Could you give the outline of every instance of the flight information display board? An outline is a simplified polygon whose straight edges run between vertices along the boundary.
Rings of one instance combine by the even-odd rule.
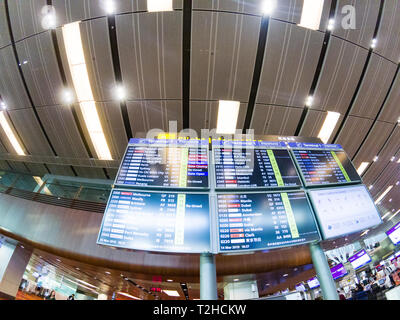
[[[387,231],[386,232],[387,235],[390,239],[394,245],[396,245],[400,243],[400,222],[393,227]]]
[[[195,253],[210,252],[210,233],[209,200],[208,194],[204,194],[161,192],[140,192],[127,189],[113,189],[105,212],[97,242],[99,244],[130,249],[186,253]]]
[[[288,150],[284,142],[248,141],[227,141],[215,140],[212,142],[213,150],[216,189],[245,188],[254,188],[295,187],[302,185],[295,166]]]
[[[200,188],[204,189],[209,188],[208,165],[208,141],[204,140],[164,139],[142,139],[136,138],[130,140],[115,180],[115,185],[119,186],[177,188]]]
[[[319,287],[320,285],[319,281],[317,277],[314,277],[312,278],[308,280],[307,279],[307,283],[310,289],[314,289]]]
[[[298,245],[310,242],[320,240],[319,232],[306,195],[303,191],[293,191],[289,192],[277,192],[229,194],[217,194],[217,208],[219,251],[224,252],[249,251],[283,247],[287,246]]]
[[[347,155],[340,145],[334,144],[302,143],[294,143],[292,142],[288,144],[292,150],[293,155],[302,176],[305,185],[308,186],[336,184],[346,184],[356,182],[361,182],[361,179]]]
[[[347,275],[347,271],[342,263],[339,264],[331,268],[330,269],[333,279],[335,280],[344,276]]]
[[[354,269],[358,269],[372,261],[371,258],[364,249],[354,255],[349,258],[349,261]]]
[[[364,185],[351,186],[317,189],[309,190],[308,192],[318,220],[323,239],[330,239],[354,233],[377,225],[382,222],[380,215],[367,189]]]

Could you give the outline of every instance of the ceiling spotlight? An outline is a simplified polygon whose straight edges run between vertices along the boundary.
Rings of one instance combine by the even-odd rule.
[[[358,174],[360,175],[365,171],[369,164],[369,162],[362,162],[358,168],[357,171]]]
[[[173,280],[172,279],[168,279],[165,281],[169,282],[173,282]]]
[[[66,104],[70,104],[73,103],[74,99],[74,94],[73,96],[72,90],[68,89],[64,89],[62,96],[63,96],[63,100]]]
[[[322,14],[324,2],[324,0],[304,0],[303,5],[301,17],[301,22],[300,20],[299,26],[307,28],[314,30],[318,30]]]
[[[271,13],[275,10],[276,4],[276,0],[264,0],[262,4],[262,11],[264,15],[271,15]]]
[[[373,185],[370,185],[368,188],[370,191],[373,187]]]
[[[308,96],[306,100],[305,104],[307,107],[311,107],[313,102],[313,96]]]
[[[393,187],[393,185],[389,185],[391,186],[388,186],[382,194],[376,199],[374,203],[377,204],[386,196]]]
[[[390,161],[393,162],[395,160],[395,156],[391,157]]]
[[[236,278],[237,279],[233,279],[234,282],[236,282],[240,280]]]
[[[370,48],[371,46],[371,48],[375,48],[377,43],[377,38],[376,40],[375,38],[371,40]]]
[[[103,0],[103,7],[104,11],[108,14],[114,14],[115,12],[115,2],[112,0]]]
[[[378,160],[378,156],[376,156],[373,158],[373,162],[376,162]]]
[[[328,23],[327,30],[332,31],[334,29],[335,21],[334,19],[329,19]]]
[[[400,183],[400,181],[398,181],[397,180],[396,185],[399,185]]]
[[[111,273],[107,271],[104,272],[109,275],[111,274]]]
[[[54,7],[50,5],[47,5],[42,7],[41,12],[42,16],[41,25],[43,29],[52,29],[56,28],[56,12]]]
[[[0,107],[4,110],[8,109],[7,108],[7,106],[3,101],[1,102],[0,103]]]
[[[115,93],[116,99],[121,101],[126,99],[126,93],[125,88],[121,85],[117,85],[115,89]]]

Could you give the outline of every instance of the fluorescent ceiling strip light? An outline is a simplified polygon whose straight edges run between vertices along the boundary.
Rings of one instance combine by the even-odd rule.
[[[358,168],[357,171],[358,174],[360,175],[365,171],[369,164],[369,162],[362,162]]]
[[[389,221],[395,217],[400,211],[400,209],[392,215],[388,220]]]
[[[139,300],[143,300],[139,298],[123,292],[117,292],[117,294],[121,295],[134,299]]]
[[[369,232],[369,228],[368,230],[366,230],[359,236],[362,236],[368,233]]]
[[[219,103],[217,122],[217,126],[216,133],[219,134],[235,134],[236,127],[239,111],[240,106],[240,102],[236,101],[220,100]]]
[[[103,160],[112,160],[111,154],[107,144],[96,107],[91,87],[87,69],[85,61],[79,25],[80,21],[68,24],[67,24],[62,27],[63,38],[70,70],[77,98],[92,142],[98,157]]]
[[[384,219],[391,213],[390,211],[388,212],[383,216],[382,217],[381,219],[383,220]]]
[[[299,26],[315,30],[318,30],[320,23],[323,8],[324,0],[304,0],[303,5],[301,18]]]
[[[172,0],[147,0],[147,11],[150,12],[169,11],[173,11],[173,7]]]
[[[327,143],[339,119],[340,115],[340,113],[328,111],[327,115],[319,133],[318,136],[324,143]]]
[[[170,296],[178,297],[180,296],[178,292],[175,290],[163,290],[164,293]]]
[[[0,111],[0,123],[6,135],[14,149],[16,151],[18,155],[25,155],[25,154],[14,133],[11,128],[4,114],[4,111]]]
[[[379,203],[387,194],[393,187],[393,185],[389,185],[391,186],[387,187],[385,191],[375,200],[375,204]]]

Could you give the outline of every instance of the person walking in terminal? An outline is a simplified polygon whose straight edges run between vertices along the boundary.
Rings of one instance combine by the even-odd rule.
[[[56,291],[52,290],[49,296],[44,299],[47,300],[56,300],[55,293],[55,292]]]

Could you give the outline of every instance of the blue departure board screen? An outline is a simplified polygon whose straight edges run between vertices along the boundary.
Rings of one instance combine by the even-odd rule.
[[[208,194],[203,194],[163,192],[142,192],[125,189],[113,189],[109,199],[102,223],[97,242],[99,244],[130,249],[153,251],[184,253],[195,253],[210,252],[210,233],[209,200]]]
[[[131,139],[121,164],[114,184],[118,186],[177,188],[200,188],[204,189],[209,188],[208,165],[208,141],[196,140],[182,140],[140,139]]]
[[[330,145],[311,143],[289,143],[293,154],[303,178],[306,186],[334,184],[344,184],[356,182],[360,182],[361,179],[347,155],[341,147],[340,145]]]
[[[242,188],[273,188],[296,187],[301,186],[301,182],[292,159],[288,151],[284,142],[267,142],[249,141],[241,142],[242,145],[229,141],[213,141],[213,149],[215,176],[215,184],[217,189]]]
[[[310,242],[320,240],[320,237],[314,217],[304,191],[293,191],[289,192],[245,193],[217,194],[217,201],[218,232],[219,240],[219,252],[249,251],[283,247],[287,246],[298,245]]]

